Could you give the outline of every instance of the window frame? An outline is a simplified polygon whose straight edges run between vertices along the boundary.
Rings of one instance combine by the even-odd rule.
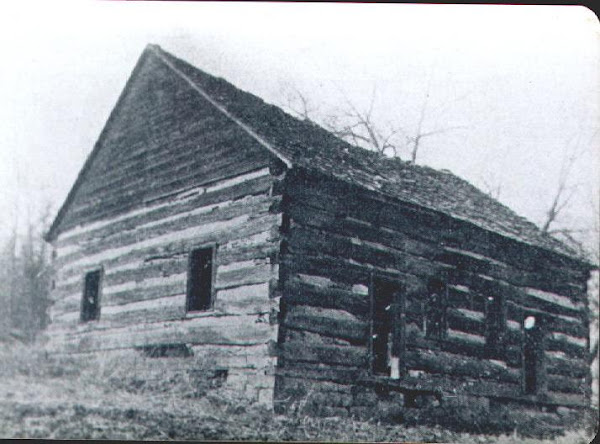
[[[101,298],[104,275],[104,267],[100,267],[87,270],[84,274],[83,283],[82,294],[80,308],[80,323],[87,323],[100,320],[101,311]],[[98,275],[95,292],[95,312],[90,315],[89,313],[88,296],[87,294],[88,290],[88,280],[94,273]]]
[[[216,258],[217,244],[215,243],[197,245],[189,251],[188,258],[186,284],[186,291],[185,310],[186,314],[195,314],[208,312],[214,309],[215,298],[216,266]],[[194,254],[203,250],[211,250],[210,259],[211,272],[210,281],[209,302],[207,308],[191,309],[193,283],[192,279],[194,270],[193,271],[194,261]]]

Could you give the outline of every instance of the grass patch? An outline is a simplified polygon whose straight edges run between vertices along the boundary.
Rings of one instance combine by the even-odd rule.
[[[567,432],[564,436],[543,440],[527,438],[514,433],[496,436],[453,432],[438,426],[412,426],[385,424],[374,420],[362,421],[346,418],[319,418],[300,414],[284,416],[274,414],[269,408],[252,403],[247,399],[226,389],[215,376],[210,357],[170,358],[152,359],[140,353],[114,353],[101,356],[66,356],[50,355],[40,348],[16,345],[0,347],[0,438],[103,439],[128,440],[190,440],[327,441],[437,442],[516,444],[588,444],[594,436],[583,429]]]

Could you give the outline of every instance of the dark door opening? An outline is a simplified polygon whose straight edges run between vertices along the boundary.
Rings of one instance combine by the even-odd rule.
[[[504,299],[502,295],[495,295],[486,297],[485,311],[486,309],[486,328],[485,332],[486,338],[486,352],[488,357],[493,358],[502,358],[503,345],[506,327],[506,317]]]
[[[523,388],[525,394],[538,394],[541,390],[543,379],[543,334],[541,326],[539,324],[539,320],[532,316],[528,316],[524,321],[523,355]]]
[[[392,281],[375,279],[372,286],[371,360],[372,374],[399,377],[392,374],[400,372],[396,364],[403,353],[404,345],[404,302],[400,284]]]

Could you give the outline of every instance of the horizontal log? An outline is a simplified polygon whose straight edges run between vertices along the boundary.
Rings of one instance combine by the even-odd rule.
[[[272,308],[272,302],[269,297],[269,283],[260,283],[220,290],[219,290],[215,297],[214,308],[216,312],[230,314],[252,314],[269,313]]]
[[[429,373],[456,376],[463,376],[476,378],[489,379],[512,383],[520,383],[520,371],[502,364],[486,359],[479,359],[472,357],[440,351],[418,349],[416,350],[407,350],[405,354],[405,361],[407,368],[414,369],[423,370]]]
[[[177,252],[188,252],[197,246],[210,243],[225,243],[261,233],[269,230],[273,236],[275,228],[279,226],[281,215],[268,213],[263,215],[252,217],[244,215],[226,221],[222,221],[172,232],[159,236],[128,246],[109,249],[93,255],[88,256],[63,266],[63,270],[69,273],[78,272],[90,267],[103,265],[108,268],[108,266],[119,266],[135,259],[141,259]]]
[[[360,188],[346,185],[336,186],[336,180],[311,174],[310,180],[300,180],[290,177],[289,193],[297,199],[323,210],[343,212],[345,215],[364,220],[372,224],[388,227],[404,232],[414,238],[438,244],[442,240],[445,244],[487,256],[528,271],[536,272],[541,268],[548,268],[552,272],[563,273],[566,268],[576,275],[578,281],[586,282],[588,269],[579,262],[561,255],[551,253],[543,248],[533,247],[514,240],[509,236],[499,234],[482,229],[471,223],[456,219],[450,216],[405,202],[400,203]]]
[[[72,206],[70,210],[72,215],[70,219],[72,225],[65,225],[65,228],[88,221],[94,221],[115,216],[139,207],[139,203],[145,200],[153,200],[163,195],[167,195],[203,182],[232,176],[238,174],[251,171],[266,165],[262,162],[257,162],[255,156],[251,154],[245,154],[235,159],[231,159],[220,165],[212,165],[209,173],[202,173],[200,168],[195,170],[192,175],[181,176],[170,182],[161,184],[161,188],[155,188],[147,187],[143,190],[139,188],[149,184],[142,183],[138,184],[134,183],[129,187],[121,187],[120,193],[106,193],[107,197],[103,201],[102,207],[93,206],[93,200],[81,201]],[[115,185],[109,184],[112,189]],[[157,178],[153,182],[158,183]]]
[[[464,332],[482,336],[486,335],[486,327],[484,318],[482,313],[461,309],[455,309],[451,308],[447,310],[447,324],[448,328],[458,330]],[[481,315],[481,317],[476,317],[470,313],[476,313]]]
[[[119,305],[102,306],[100,314],[103,326],[107,328],[115,328],[142,322],[170,321],[178,319],[184,319],[186,315],[186,294],[179,294],[174,296],[157,298]],[[273,303],[269,298],[268,284],[262,284],[245,286],[227,290],[217,291],[215,295],[214,310],[215,314],[268,314],[273,308]],[[77,309],[70,318],[64,319],[64,315],[54,321],[67,325],[76,325],[79,321],[79,312]]]
[[[586,378],[577,378],[555,375],[550,374],[546,376],[548,390],[556,392],[568,393],[572,393],[576,394],[585,395],[586,391]]]
[[[512,301],[522,305],[538,310],[546,311],[552,314],[568,316],[578,318],[582,316],[582,307],[577,308],[573,308],[551,302],[547,300],[536,297],[519,288],[494,278],[487,276],[469,272],[464,270],[457,270],[450,273],[449,277],[451,284],[459,284],[469,287],[470,291],[485,295],[495,295],[502,296],[508,301]]]
[[[261,259],[266,257],[273,258],[273,252],[279,252],[278,231],[273,227],[267,229],[263,226],[251,224],[249,226],[228,234],[219,240],[217,248],[215,262],[217,266],[250,259]],[[187,260],[190,252],[198,243],[194,240],[188,241],[184,239],[165,245],[136,251],[101,262],[105,272],[105,276],[130,270],[138,270],[143,267],[170,261]],[[81,282],[82,276],[90,267],[85,266],[65,267],[58,272],[57,281],[69,285],[75,282]]]
[[[464,356],[482,359],[488,359],[488,352],[484,342],[469,341],[459,337],[447,337],[442,340],[435,340],[416,335],[407,337],[407,347],[415,350],[419,349],[421,350],[442,351]],[[510,367],[520,367],[521,363],[521,346],[516,346],[506,345],[501,350],[502,354],[501,359]]]
[[[364,320],[369,314],[369,302],[368,295],[361,294],[338,287],[314,285],[302,281],[297,278],[291,277],[285,282],[285,299],[288,304],[295,305],[308,305],[316,307],[338,309],[342,309]]]
[[[331,344],[318,345],[316,344],[307,345],[301,342],[292,342],[286,341],[282,346],[282,356],[286,363],[293,361],[311,362],[315,362],[340,366],[359,367],[365,367],[367,364],[367,352],[366,347],[350,346],[342,346]]]
[[[298,224],[293,219],[290,230],[291,234],[287,237],[290,252],[307,253],[313,255],[318,253],[353,260],[360,263],[369,264],[381,268],[395,269],[424,278],[428,278],[437,273],[444,267],[420,256],[415,256],[378,242],[360,240],[359,236],[352,237],[347,235],[335,234],[325,230],[318,230]]]
[[[483,274],[519,287],[539,287],[550,292],[554,291],[568,296],[556,298],[568,304],[571,300],[581,301],[585,294],[585,282],[578,276],[570,276],[547,271],[542,268],[533,272],[516,268],[510,265],[492,258],[473,252],[445,246],[443,253],[436,257],[437,260],[456,266],[461,269],[476,274]]]
[[[74,262],[84,257],[95,255],[103,251],[115,248],[123,248],[150,241],[156,238],[178,232],[184,233],[188,230],[205,226],[217,226],[222,223],[242,217],[248,218],[253,215],[268,213],[272,200],[267,196],[249,196],[242,199],[224,202],[222,206],[213,207],[208,213],[204,208],[197,209],[171,217],[167,217],[155,222],[147,222],[128,230],[119,231],[110,236],[105,236],[101,238],[93,238],[84,243],[79,242],[80,247],[77,252],[65,255],[58,250],[60,256],[55,263],[59,266]]]
[[[321,208],[315,207],[302,200],[296,199],[289,205],[289,214],[291,219],[301,226],[324,230],[337,235],[357,237],[364,241],[382,244],[400,251],[404,251],[413,255],[432,260],[440,251],[439,247],[433,243],[423,241],[411,237],[390,227],[379,227],[359,219],[346,217],[342,218],[336,215],[335,210],[331,208]]]
[[[506,305],[507,309],[507,319],[518,322],[519,326],[522,326],[524,319],[528,316],[535,316],[541,319],[545,319],[547,329],[549,330],[571,335],[581,338],[585,338],[588,335],[586,325],[579,319],[562,315],[553,314],[521,305],[512,301],[507,301]]]
[[[386,278],[399,280],[405,284],[407,293],[418,293],[422,292],[426,284],[422,279],[410,274],[404,273],[395,269],[383,268],[376,267],[370,264],[362,264],[351,260],[347,260],[334,256],[329,256],[321,254],[316,256],[303,253],[301,254],[286,254],[281,260],[289,274],[303,274],[326,277],[339,282],[353,285],[358,284],[369,285],[371,274],[375,272],[379,275]]]
[[[564,337],[559,336],[547,335],[544,340],[545,344],[545,350],[552,351],[557,351],[562,352],[571,357],[581,359],[585,358],[587,355],[587,349],[586,345],[582,345],[574,343],[568,340]]]
[[[218,189],[208,193],[199,193],[203,189],[202,185],[191,190],[183,190],[180,195],[172,195],[168,201],[159,203],[149,204],[141,208],[111,218],[89,223],[83,226],[73,228],[58,235],[57,240],[53,243],[58,247],[78,244],[94,238],[100,239],[115,233],[132,229],[145,223],[150,223],[203,207],[207,211],[223,202],[232,201],[248,195],[258,195],[267,191],[271,185],[271,180],[264,176],[251,177],[255,172],[247,173],[251,178],[244,183],[236,184],[229,188]]]
[[[150,302],[163,302],[172,298],[175,302],[168,304],[157,304],[156,306],[145,308],[129,307],[127,306],[136,304],[131,304],[120,306],[113,306],[116,308],[122,308],[122,311],[108,311],[107,309],[114,307],[102,307],[100,317],[103,326],[107,329],[119,328],[136,324],[143,323],[166,322],[184,319],[186,314],[185,295],[178,295],[174,297],[156,299]]]
[[[258,315],[236,316],[214,316],[214,315],[188,319],[181,321],[146,323],[120,328],[112,328],[105,331],[93,330],[94,323],[88,323],[83,327],[88,329],[78,332],[66,331],[62,333],[56,330],[50,342],[52,348],[56,347],[70,353],[78,353],[116,349],[123,349],[143,346],[151,344],[172,343],[230,345],[255,345],[268,342],[273,339],[276,329]]]
[[[363,321],[343,310],[329,309],[307,306],[293,305],[287,307],[285,317],[282,324],[286,328],[290,328],[312,332],[327,336],[335,337],[346,340],[358,344],[366,344],[368,327],[367,323]]]
[[[265,264],[257,265],[252,264],[243,268],[230,270],[231,271],[219,271],[217,268],[215,288],[220,289],[225,289],[269,282],[273,278],[278,278],[278,265]]]
[[[309,362],[291,360],[291,361],[280,360],[278,367],[275,374],[283,378],[283,385],[287,385],[292,378],[297,378],[303,381],[309,380],[336,383],[336,386],[341,385],[351,385],[355,384],[358,378],[366,372],[366,367],[358,367],[336,366],[315,361]]]
[[[545,367],[548,374],[567,376],[578,378],[585,378],[588,374],[590,370],[584,359],[572,359],[565,355],[561,357],[556,356],[554,352],[545,351]]]
[[[165,146],[146,146],[140,144],[141,149],[134,150],[126,159],[119,163],[119,168],[105,171],[102,176],[106,180],[93,183],[95,186],[89,188],[89,192],[96,194],[111,189],[106,184],[130,188],[135,184],[139,184],[136,180],[136,172],[139,177],[140,164],[144,164],[144,173],[160,178],[161,173],[171,173],[173,178],[178,176],[177,172],[184,173],[190,171],[190,161],[197,152],[197,146],[202,146],[203,152],[201,158],[205,167],[211,164],[216,167],[229,157],[236,154],[240,149],[238,144],[214,143],[220,139],[233,137],[234,134],[239,134],[236,128],[216,127],[212,124],[201,133],[196,133],[194,141],[196,146],[193,150],[188,147],[171,152],[170,155],[165,155]],[[169,146],[181,142],[176,136],[169,140]],[[189,145],[189,141],[183,141],[185,145]]]

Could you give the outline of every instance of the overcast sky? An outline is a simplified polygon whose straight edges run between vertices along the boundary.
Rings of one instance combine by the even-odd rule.
[[[272,103],[282,105],[293,89],[301,90],[315,109],[315,118],[336,111],[349,99],[358,108],[366,108],[374,96],[374,115],[381,126],[401,127],[409,133],[415,129],[429,83],[425,130],[461,127],[424,141],[417,163],[447,169],[481,187],[501,185],[500,200],[534,222],[541,223],[555,192],[563,159],[573,152],[579,153],[568,184],[578,186],[569,211],[560,222],[565,226],[590,227],[599,189],[600,46],[598,21],[592,11],[576,6],[517,6],[273,3],[76,2],[65,7],[53,1],[51,6],[11,4],[0,8],[0,47],[2,58],[0,81],[0,231],[9,230],[17,213],[23,221],[28,207],[33,214],[48,200],[56,211],[63,202],[146,43],[154,43],[210,73],[222,77]]]

